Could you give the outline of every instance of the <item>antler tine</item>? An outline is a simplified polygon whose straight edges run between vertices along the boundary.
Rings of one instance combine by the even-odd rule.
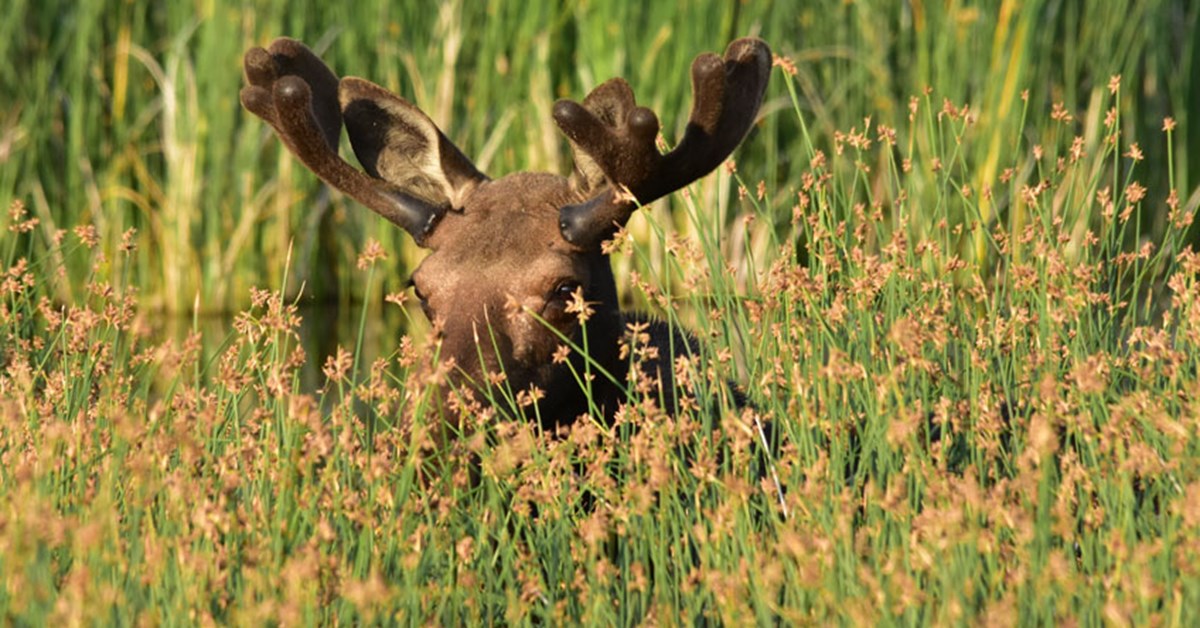
[[[654,201],[713,171],[737,146],[752,126],[762,101],[770,71],[771,58],[768,46],[759,39],[747,38],[732,41],[723,57],[710,53],[698,56],[692,64],[693,106],[684,137],[673,150],[663,156],[654,145],[660,124],[650,109],[636,106],[627,84],[617,78],[598,87],[580,104],[565,100],[557,102],[552,115],[571,142],[579,172],[598,169],[602,172],[605,184],[600,193],[580,204],[563,207],[560,212],[560,228],[565,239],[582,247],[593,247],[627,221],[637,207]]]
[[[244,107],[270,124],[286,147],[321,179],[410,233],[420,245],[445,210],[408,194],[388,182],[372,177],[353,167],[337,154],[342,122],[337,77],[319,58],[300,42],[282,37],[271,44],[270,51],[253,47],[244,57],[245,86],[239,96]]]

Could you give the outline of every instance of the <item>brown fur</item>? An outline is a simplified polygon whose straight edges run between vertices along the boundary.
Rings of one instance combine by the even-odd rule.
[[[687,132],[675,150],[661,155],[655,146],[659,123],[652,111],[637,106],[627,83],[616,78],[595,89],[581,104],[560,100],[552,115],[571,143],[577,167],[570,177],[541,173],[516,173],[492,181],[478,170],[417,107],[362,78],[339,78],[300,42],[279,38],[268,49],[254,48],[246,54],[242,105],[272,125],[287,148],[327,182],[411,233],[418,244],[432,251],[413,274],[412,284],[441,339],[441,358],[454,360],[453,384],[480,390],[499,372],[512,392],[538,387],[545,395],[537,409],[549,428],[593,410],[570,370],[585,371],[585,357],[572,350],[565,365],[553,359],[566,337],[578,347],[587,346],[592,361],[621,382],[628,368],[617,349],[628,322],[648,323],[647,331],[660,356],[642,367],[661,379],[665,411],[675,409],[669,346],[681,353],[696,351],[695,340],[683,331],[620,312],[611,265],[599,245],[639,207],[710,172],[738,145],[750,127],[760,105],[770,67],[769,49],[759,40],[743,39],[732,43],[724,56],[700,55],[692,66],[695,101]],[[626,386],[599,374],[593,380],[591,401],[601,416],[610,417],[624,397]],[[336,154],[343,122],[364,172],[353,168]],[[584,324],[571,307],[581,296],[593,313]]]

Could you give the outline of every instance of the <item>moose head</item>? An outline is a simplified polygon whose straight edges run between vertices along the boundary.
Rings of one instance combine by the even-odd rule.
[[[641,320],[619,310],[613,272],[601,245],[639,208],[710,173],[737,147],[754,123],[768,80],[772,56],[764,42],[746,37],[730,44],[724,56],[702,54],[692,63],[693,103],[684,138],[666,155],[655,148],[660,123],[652,110],[637,106],[630,86],[618,77],[598,86],[580,103],[562,99],[554,105],[552,116],[569,141],[575,166],[569,178],[547,173],[517,173],[493,180],[479,171],[420,110],[402,98],[366,80],[349,77],[340,79],[310,50],[295,40],[280,38],[267,49],[253,48],[245,54],[242,105],[271,125],[286,147],[322,180],[410,233],[418,245],[431,251],[411,277],[414,292],[441,338],[441,357],[453,359],[455,384],[484,388],[500,373],[512,392],[535,386],[545,393],[537,408],[544,423],[557,424],[589,412],[611,415],[625,394],[622,379],[629,368],[618,356],[618,342],[630,321]],[[665,399],[673,399],[668,347],[679,353],[695,347],[691,337],[660,322],[643,321],[663,357],[643,367],[658,369]],[[337,154],[343,122],[363,171],[353,167]],[[596,376],[590,395],[585,395],[574,375],[585,371],[585,359],[592,371],[603,370],[613,377]],[[572,351],[565,362],[559,357],[565,339],[589,352]],[[576,309],[585,302],[592,315],[583,323]]]

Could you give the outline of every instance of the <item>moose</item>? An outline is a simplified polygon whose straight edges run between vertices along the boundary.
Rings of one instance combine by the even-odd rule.
[[[552,117],[569,142],[575,166],[569,175],[521,172],[493,180],[481,173],[423,112],[399,96],[362,78],[338,78],[322,60],[296,39],[278,38],[267,48],[252,47],[245,55],[242,106],[268,123],[288,150],[322,180],[408,232],[429,253],[414,272],[410,282],[441,343],[440,358],[452,360],[450,379],[456,389],[481,390],[498,380],[488,375],[500,373],[512,391],[540,389],[537,413],[545,427],[558,427],[588,413],[610,418],[627,395],[628,360],[619,355],[618,345],[630,323],[643,328],[660,356],[641,365],[659,377],[664,411],[674,410],[671,354],[697,351],[694,336],[667,323],[620,310],[613,271],[603,243],[627,223],[634,211],[712,172],[741,143],[756,119],[770,74],[771,53],[763,41],[748,37],[731,42],[723,56],[701,53],[692,63],[693,103],[683,139],[665,155],[656,148],[660,122],[652,110],[637,105],[629,84],[617,77],[597,86],[581,103],[562,99],[553,106]],[[343,123],[362,171],[340,158],[338,149]],[[576,377],[587,370],[612,374],[593,378],[587,395]],[[568,344],[589,350],[564,352]],[[581,307],[591,314],[581,321]]]

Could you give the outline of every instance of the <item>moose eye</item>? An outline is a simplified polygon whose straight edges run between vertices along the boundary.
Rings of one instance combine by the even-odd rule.
[[[580,288],[580,283],[572,280],[565,280],[556,285],[550,296],[552,300],[563,302],[571,300],[576,291]]]

